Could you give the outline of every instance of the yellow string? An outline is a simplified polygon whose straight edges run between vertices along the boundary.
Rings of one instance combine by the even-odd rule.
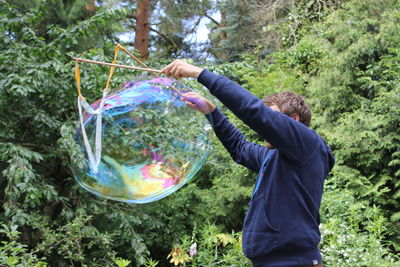
[[[103,90],[108,91],[109,91],[109,87],[111,82],[111,79],[115,69],[115,66],[111,66],[109,76],[106,84],[106,88]],[[119,50],[121,46],[118,44],[116,47],[114,55],[114,60],[113,58],[112,64],[116,64],[117,56],[119,52]]]
[[[125,47],[124,47],[120,44],[118,42],[117,46],[119,46],[121,50],[122,49],[123,51],[127,51]]]
[[[76,61],[75,68],[75,76],[77,87],[78,95],[81,99],[85,99],[84,98],[81,93],[81,88],[80,75],[80,71],[78,63],[78,61]]]
[[[76,60],[75,69],[75,77],[77,88],[78,96],[82,99],[86,99],[82,96],[81,91],[80,71],[78,60]],[[109,91],[109,87],[111,82],[111,79],[115,69],[115,65],[110,68],[110,71],[108,79],[106,84],[106,88],[103,90]],[[116,47],[114,55],[114,58],[112,62],[114,64],[116,64],[117,56],[121,47],[119,44]]]

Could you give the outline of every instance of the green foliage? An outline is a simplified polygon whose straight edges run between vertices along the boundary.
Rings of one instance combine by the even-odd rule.
[[[158,261],[151,259],[147,259],[147,260],[144,266],[147,267],[154,267],[158,265],[159,261]]]
[[[298,42],[303,36],[307,35],[313,24],[322,20],[333,11],[338,9],[347,1],[339,0],[286,0],[264,1],[251,0],[249,1],[217,1],[219,10],[227,18],[217,27],[213,28],[211,36],[213,43],[212,51],[214,56],[219,60],[238,61],[242,53],[248,53],[257,54],[263,57],[267,56],[283,46],[289,47]]]
[[[179,247],[181,251],[191,255],[191,261],[183,265],[186,266],[250,266],[250,262],[243,254],[241,246],[241,233],[232,232],[231,234],[222,233],[216,225],[212,224],[203,224],[202,228],[197,232],[196,227],[191,236],[183,236],[179,245],[176,245],[175,248]]]
[[[218,27],[214,27],[210,37],[213,43],[212,52],[216,58],[222,61],[228,60],[229,61],[234,61],[239,59],[239,55],[244,52],[247,52],[254,48],[254,45],[247,42],[253,38],[251,38],[254,31],[252,29],[252,20],[249,14],[256,1],[238,1],[240,0],[229,1],[223,0],[225,1],[217,1],[217,5],[220,12],[226,18],[221,18],[221,21]]]
[[[397,38],[398,9],[394,11],[388,7],[386,1],[362,4],[361,6],[351,3],[347,5],[350,11],[337,13],[334,17],[329,17],[323,27],[327,27],[324,36],[331,44],[329,55],[333,60],[323,67],[328,68],[310,81],[310,92],[320,103],[314,103],[317,110],[325,115],[319,127],[335,151],[339,165],[333,174],[342,173],[336,177],[341,178],[341,183],[337,183],[338,188],[352,188],[358,198],[370,200],[383,208],[385,216],[392,221],[389,235],[393,235],[394,246],[399,249],[397,213],[393,213],[398,207],[399,178],[396,166],[397,162],[399,142],[399,128],[394,125],[399,125],[399,101],[398,72],[399,50]],[[352,22],[347,28],[347,34],[341,30],[348,21]],[[348,176],[341,170],[349,171],[355,175]],[[345,47],[340,40],[349,40]],[[328,34],[339,30],[341,33]],[[373,3],[376,7],[371,9]]]
[[[394,266],[398,262],[399,258],[392,254],[389,249],[385,246],[385,239],[388,229],[389,224],[383,215],[381,209],[376,206],[370,206],[368,202],[357,200],[349,190],[333,190],[325,193],[322,208],[323,216],[321,226],[322,241],[321,242],[321,252],[323,255],[324,263],[329,266]],[[328,187],[332,186],[332,182],[328,182]]]
[[[119,267],[124,267],[128,266],[131,262],[131,261],[123,259],[118,257],[119,258],[116,258],[114,259],[114,263]]]
[[[295,44],[304,37],[307,36],[310,30],[316,22],[319,22],[323,20],[333,11],[338,10],[346,4],[346,2],[352,2],[347,0],[302,0],[298,1],[292,1],[289,11],[285,19],[280,24],[272,23],[267,32],[274,30],[278,30],[281,35],[281,41],[284,46],[289,47]]]
[[[121,24],[116,21],[123,19],[125,14],[123,9],[102,9],[96,7],[94,1],[82,0],[61,0],[29,1],[22,0],[14,1],[2,1],[8,4],[13,9],[8,9],[8,16],[15,12],[25,15],[24,19],[30,26],[29,33],[30,38],[38,38],[47,43],[61,39],[62,46],[58,46],[63,52],[72,50],[82,52],[95,46],[106,47],[110,39],[112,40],[114,32],[121,30]],[[12,29],[15,36],[20,40],[26,35],[28,28],[23,28],[21,31],[16,29],[24,24],[16,22],[23,22],[18,19],[9,25]],[[66,35],[64,34],[67,27],[71,27]],[[76,36],[72,37],[69,33],[75,33]],[[117,23],[106,23],[111,20]],[[79,27],[76,26],[79,21]],[[29,22],[34,23],[30,25]]]
[[[0,262],[2,266],[9,266],[16,267],[21,266],[21,267],[25,266],[44,267],[48,266],[45,262],[38,259],[36,254],[28,251],[27,246],[18,242],[17,240],[21,233],[17,229],[17,225],[6,226],[8,225],[2,225],[2,229],[0,229],[0,233],[6,235],[9,241],[4,241],[3,239],[0,249]]]

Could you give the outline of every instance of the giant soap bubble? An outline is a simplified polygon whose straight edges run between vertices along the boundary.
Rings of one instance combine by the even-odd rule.
[[[74,159],[73,168],[75,177],[80,185],[87,190],[97,195],[110,199],[131,203],[144,203],[154,201],[164,197],[179,189],[197,173],[203,164],[211,148],[212,128],[204,115],[187,107],[181,97],[181,93],[193,90],[175,80],[158,77],[142,77],[127,83],[119,90],[109,95],[104,98],[101,121],[98,120],[98,115],[84,110],[82,120],[85,131],[79,125],[75,140],[80,148],[81,160]],[[88,150],[96,151],[100,149],[98,164],[93,164],[95,155],[90,159]],[[96,110],[100,105],[101,98],[85,110]],[[84,141],[83,134],[87,134],[87,142]]]

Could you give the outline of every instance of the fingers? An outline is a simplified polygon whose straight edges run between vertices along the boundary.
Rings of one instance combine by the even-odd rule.
[[[183,94],[183,100],[186,104],[186,105],[192,109],[197,110],[203,113],[205,112],[205,101],[202,96],[201,96],[197,93],[193,92],[190,92]]]
[[[196,107],[196,105],[191,102],[187,101],[184,100],[184,101],[188,107],[192,108],[193,109],[197,108]]]
[[[185,97],[201,97],[201,95],[195,92],[189,91],[191,92],[187,92],[182,95]]]
[[[178,64],[174,64],[171,68],[172,69],[168,72],[170,72],[170,76],[171,76],[178,79],[181,78],[182,78],[181,68],[180,67],[178,62]]]
[[[191,102],[184,100],[184,101],[186,104],[186,106],[193,110],[199,111],[202,112],[202,110],[195,104]]]
[[[182,99],[186,104],[189,108],[199,111],[204,114],[207,114],[214,111],[216,108],[216,106],[208,100],[199,94],[195,92],[187,92],[189,93],[185,93],[182,95]]]
[[[161,74],[162,73],[169,77],[180,78],[182,78],[183,77],[181,68],[180,67],[182,61],[180,60],[176,60],[174,61],[161,70]]]
[[[192,92],[187,92],[189,93],[184,93],[183,96],[184,100],[188,101],[195,104],[199,102],[202,98],[203,97],[198,94],[199,93]]]
[[[177,79],[190,77],[193,78],[197,78],[202,71],[203,69],[192,65],[182,60],[176,60],[161,70],[161,72],[169,77],[173,77]]]
[[[170,71],[173,66],[175,62],[173,62],[171,63],[162,69],[161,72],[162,73],[169,77],[170,75]]]

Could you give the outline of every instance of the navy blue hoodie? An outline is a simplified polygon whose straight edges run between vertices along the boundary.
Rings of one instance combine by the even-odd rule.
[[[334,158],[330,149],[318,134],[301,123],[280,112],[274,111],[264,105],[262,101],[245,89],[225,77],[216,74],[204,69],[197,80],[202,84],[241,120],[277,149],[271,149],[247,141],[241,132],[234,127],[218,109],[211,113],[214,125],[214,130],[217,136],[236,162],[252,170],[259,172],[256,184],[245,219],[243,229],[243,240],[242,244],[244,253],[252,262],[254,266],[269,267],[311,265],[322,261],[318,246],[320,239],[319,225],[320,221],[319,211],[324,181],[334,164]]]

